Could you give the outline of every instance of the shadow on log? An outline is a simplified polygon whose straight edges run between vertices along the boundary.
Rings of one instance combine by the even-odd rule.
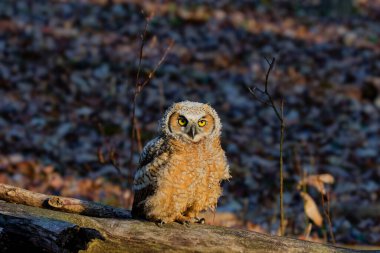
[[[6,214],[6,208],[0,212],[0,225],[1,229],[0,236],[0,244],[1,252],[39,252],[43,251],[54,252],[78,252],[79,250],[86,249],[88,243],[94,239],[99,239],[104,240],[104,238],[97,230],[89,228],[83,228],[75,224],[63,221],[46,218],[43,218],[26,214]],[[17,206],[16,210],[20,210],[21,206]]]
[[[130,218],[105,218],[91,217],[80,214],[51,210],[19,204],[10,203],[0,200],[0,246],[1,252],[77,252],[82,249],[86,252],[170,252],[176,251],[187,252],[360,252],[328,245],[316,243],[289,238],[262,234],[244,230],[197,224],[187,227],[176,223],[166,224],[161,228],[154,223]]]

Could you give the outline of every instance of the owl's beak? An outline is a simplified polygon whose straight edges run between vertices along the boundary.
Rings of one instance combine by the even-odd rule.
[[[195,136],[198,132],[195,126],[193,124],[193,127],[192,125],[187,133],[187,135],[189,135],[193,140]]]

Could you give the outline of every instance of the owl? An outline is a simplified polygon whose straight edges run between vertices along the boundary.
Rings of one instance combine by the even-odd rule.
[[[222,125],[219,117],[215,110],[209,105],[196,102],[184,101],[172,105],[165,113],[160,123],[158,136],[150,141],[144,148],[140,158],[138,169],[135,174],[133,188],[135,195],[132,210],[132,216],[161,223],[178,222],[184,224],[200,221],[199,212],[209,209],[214,210],[218,199],[222,192],[221,181],[230,178],[229,168],[225,154],[221,146],[220,138]]]

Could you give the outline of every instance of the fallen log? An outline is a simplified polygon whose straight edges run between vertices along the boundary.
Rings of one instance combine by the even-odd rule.
[[[29,206],[22,204],[11,203],[0,200],[0,246],[1,252],[76,252],[84,250],[80,252],[155,252],[170,251],[193,252],[329,252],[360,252],[337,247],[331,245],[299,240],[291,238],[267,235],[244,230],[198,224],[193,224],[188,227],[176,223],[166,224],[161,228],[154,223],[130,218],[104,218],[92,217],[77,213],[70,213]],[[0,199],[5,195],[0,194]]]

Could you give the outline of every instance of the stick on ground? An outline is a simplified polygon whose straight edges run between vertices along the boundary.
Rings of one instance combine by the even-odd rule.
[[[41,194],[42,193],[37,193],[20,188],[4,184],[0,184],[0,199],[8,202],[26,205],[35,207],[51,209],[57,210],[63,212],[76,213],[88,216],[98,217],[105,218],[130,218],[131,216],[130,211],[101,204],[89,201],[79,200],[79,199],[57,196]]]

